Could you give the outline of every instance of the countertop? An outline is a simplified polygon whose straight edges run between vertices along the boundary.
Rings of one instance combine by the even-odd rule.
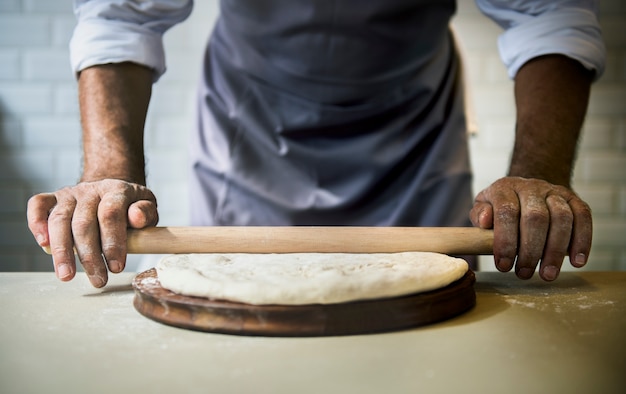
[[[537,278],[522,282],[509,273],[478,272],[476,285],[477,305],[473,310],[446,322],[394,333],[322,338],[283,338],[247,337],[197,332],[167,326],[145,318],[133,309],[132,273],[114,275],[105,289],[92,289],[83,273],[67,284],[60,282],[50,273],[0,273],[0,393],[189,393],[469,393],[626,393],[626,272],[566,272],[554,283],[545,283]]]

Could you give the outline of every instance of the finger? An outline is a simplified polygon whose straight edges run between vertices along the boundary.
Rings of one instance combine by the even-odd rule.
[[[145,200],[141,200],[130,205],[128,209],[128,223],[131,228],[137,228],[137,229],[156,225],[159,219],[156,204],[154,201]]]
[[[57,203],[56,198],[53,193],[44,193],[33,196],[29,199],[27,205],[27,221],[29,229],[40,246],[45,247],[49,246],[48,223],[48,217],[49,213]]]
[[[573,222],[571,240],[569,254],[571,264],[576,267],[581,267],[585,265],[588,259],[592,243],[592,234],[593,230],[592,221],[592,215],[590,207],[582,200],[575,196],[568,202],[573,214]]]
[[[493,206],[494,250],[494,258],[497,269],[503,272],[509,272],[513,267],[517,254],[519,231],[520,207],[520,202],[516,193],[510,189],[505,189],[493,194],[495,195],[491,199],[491,205]]]
[[[528,279],[532,277],[544,250],[549,227],[549,211],[544,198],[533,194],[522,194],[520,197],[521,211],[520,224],[520,234],[518,255],[518,259],[516,265],[516,272],[519,278],[524,279]]]
[[[102,255],[100,240],[99,228],[97,220],[97,213],[99,198],[94,197],[88,199],[84,198],[77,201],[72,220],[72,230],[75,248],[79,258],[91,283],[95,287],[103,287],[107,282],[108,278],[106,265]]]
[[[546,202],[549,213],[549,227],[547,239],[541,260],[539,273],[542,279],[549,281],[553,281],[558,277],[564,258],[567,254],[572,231],[573,213],[565,199],[558,195],[550,195],[546,198]]]
[[[126,260],[126,239],[128,200],[124,193],[110,193],[103,196],[98,207],[97,215],[98,219],[102,251],[106,262],[110,271],[116,273],[120,272],[124,269]]]
[[[71,228],[71,222],[76,202],[74,198],[68,193],[61,191],[56,195],[57,203],[50,212],[48,218],[49,243],[56,275],[61,281],[70,281],[74,276],[76,271],[74,251],[73,250],[73,238]]]
[[[489,229],[493,228],[493,208],[491,204],[487,202],[481,202],[477,200],[474,204],[473,208],[470,212],[470,219],[473,225],[480,228],[485,229]]]

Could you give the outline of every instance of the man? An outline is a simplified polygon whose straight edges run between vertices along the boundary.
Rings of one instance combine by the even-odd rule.
[[[530,278],[538,265],[541,278],[555,280],[566,255],[576,268],[585,265],[591,248],[592,219],[589,207],[569,188],[577,141],[588,100],[590,84],[603,71],[604,51],[595,11],[596,1],[477,1],[482,11],[506,29],[499,42],[501,54],[515,84],[517,119],[515,145],[508,174],[472,198],[460,64],[448,22],[456,9],[454,1],[394,1],[222,0],[220,16],[207,48],[199,92],[198,129],[192,139],[191,222],[195,225],[366,225],[389,226],[463,226],[471,224],[494,229],[494,259],[500,271],[515,270],[520,279]],[[35,196],[28,203],[28,224],[39,245],[51,247],[57,277],[69,281],[75,273],[73,246],[94,287],[105,286],[108,271],[119,272],[124,269],[126,229],[156,225],[158,218],[155,196],[144,186],[143,127],[152,85],[165,70],[161,36],[171,25],[184,20],[192,9],[190,0],[129,1],[77,1],[78,24],[72,40],[72,64],[78,74],[85,168],[79,185]]]

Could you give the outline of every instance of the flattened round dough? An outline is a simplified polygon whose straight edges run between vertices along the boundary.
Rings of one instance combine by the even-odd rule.
[[[469,270],[465,260],[437,253],[417,252],[397,253],[363,254],[324,253],[260,254],[192,254],[167,256],[160,260],[156,268],[161,286],[178,294],[261,305],[273,304],[286,305],[327,304],[392,297],[428,291],[444,287],[462,277]]]

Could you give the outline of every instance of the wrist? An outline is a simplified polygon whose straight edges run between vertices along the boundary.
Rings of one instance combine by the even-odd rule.
[[[130,164],[127,160],[109,160],[103,165],[95,164],[92,162],[85,160],[84,166],[80,180],[82,182],[90,182],[108,179],[117,179],[146,186],[146,180],[143,160],[139,163]],[[110,165],[113,161],[117,164]]]
[[[570,188],[571,183],[572,167],[566,159],[560,160],[549,160],[554,158],[550,157],[543,161],[536,155],[532,157],[522,157],[522,154],[516,152],[513,156],[507,175],[513,177],[518,177],[530,179],[538,179],[543,180],[555,185],[563,186]]]

